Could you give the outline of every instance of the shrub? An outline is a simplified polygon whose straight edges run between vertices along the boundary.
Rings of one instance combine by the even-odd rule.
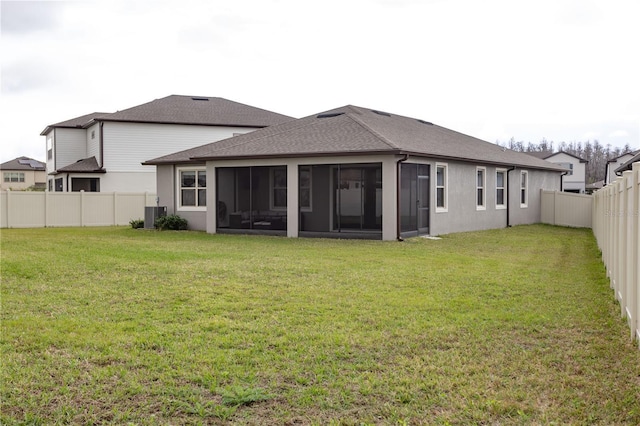
[[[144,220],[142,219],[134,219],[129,222],[129,223],[133,229],[137,229],[145,227],[144,226]]]
[[[157,218],[154,225],[156,229],[161,230],[187,230],[187,220],[179,216],[174,214]]]

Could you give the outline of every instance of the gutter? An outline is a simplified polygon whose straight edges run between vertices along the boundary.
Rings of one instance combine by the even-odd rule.
[[[408,154],[404,154],[404,157],[396,161],[396,173],[397,183],[396,206],[396,223],[397,241],[404,241],[401,235],[401,217],[400,213],[401,209],[401,188],[400,163],[408,160],[409,156]]]
[[[515,167],[517,166],[513,166],[509,169],[507,169],[506,178],[507,181],[506,184],[506,226],[507,228],[511,227],[510,218],[510,201],[509,192],[510,194],[509,173],[517,168]]]

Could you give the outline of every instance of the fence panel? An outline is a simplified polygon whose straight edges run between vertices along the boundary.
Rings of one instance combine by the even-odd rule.
[[[593,230],[600,249],[614,295],[620,304],[621,315],[627,320],[632,338],[640,339],[640,182],[640,162],[634,163],[631,171],[627,171],[615,181],[595,193],[593,211]]]
[[[0,196],[0,227],[4,228],[100,226],[125,225],[133,219],[144,218],[145,207],[155,205],[155,194],[143,193],[99,193],[69,192],[65,193],[43,192],[1,191]]]
[[[591,228],[593,225],[593,196],[587,195],[553,191],[542,190],[541,199],[541,219],[542,223],[562,226]]]

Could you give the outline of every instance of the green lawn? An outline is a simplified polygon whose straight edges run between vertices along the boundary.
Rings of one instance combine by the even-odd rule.
[[[61,229],[5,229],[1,231],[1,424],[351,424],[640,424],[640,351],[634,346],[608,283],[591,231],[534,225],[483,232],[453,234],[436,241],[418,238],[400,242],[349,241],[213,235],[194,232],[155,232],[121,227]]]

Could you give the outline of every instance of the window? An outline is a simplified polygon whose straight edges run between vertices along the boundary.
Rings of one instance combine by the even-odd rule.
[[[302,211],[312,211],[312,188],[311,184],[312,180],[311,167],[309,166],[300,166],[299,171],[299,188],[300,192],[299,197],[299,204]]]
[[[91,133],[91,139],[94,140],[95,138],[95,130],[92,130]]]
[[[558,163],[560,166],[569,170],[566,175],[569,176],[573,175],[573,164],[571,163]]]
[[[55,192],[62,192],[63,190],[63,178],[56,178],[55,181]]]
[[[521,171],[520,194],[520,201],[521,207],[527,207],[528,205],[528,172],[526,171]]]
[[[186,210],[202,210],[206,205],[206,171],[202,169],[193,169],[187,170],[183,169],[178,171],[179,175],[179,192],[180,190],[179,202],[180,208]]]
[[[270,199],[271,209],[276,210],[284,210],[287,206],[287,174],[286,167],[276,167],[271,169],[271,176],[270,183],[271,189],[270,193],[271,195]]]
[[[22,183],[25,182],[25,176],[24,172],[5,172],[4,175],[4,182]]]
[[[48,191],[53,191],[53,179],[48,179]]]
[[[47,147],[47,159],[50,160],[52,159],[53,143],[53,136],[49,135],[46,139]]]
[[[447,183],[448,177],[447,168],[448,168],[446,164],[436,163],[436,212],[446,212],[448,207],[447,192]]]
[[[485,179],[486,173],[486,168],[482,167],[478,167],[476,170],[476,204],[477,210],[482,210],[486,209]]]
[[[496,209],[506,208],[505,192],[506,184],[506,177],[507,173],[506,170],[496,170]]]

